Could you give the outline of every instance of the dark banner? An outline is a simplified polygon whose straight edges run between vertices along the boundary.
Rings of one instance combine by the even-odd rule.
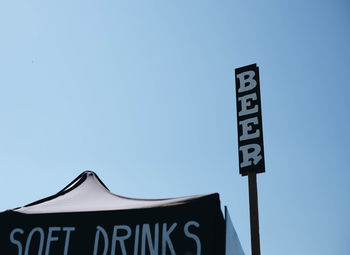
[[[246,66],[235,69],[236,93],[237,115],[238,143],[240,175],[247,175],[250,173],[260,173],[265,172],[263,137],[261,109],[260,84],[259,75],[259,69],[256,64]]]
[[[91,212],[41,214],[24,214],[12,211],[0,212],[0,248],[1,254],[12,255],[117,255],[216,255],[224,255],[225,235],[224,219],[221,212],[219,199],[217,194],[207,196],[182,204],[157,208]]]

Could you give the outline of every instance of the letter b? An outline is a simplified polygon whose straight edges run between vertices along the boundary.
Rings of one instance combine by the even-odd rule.
[[[246,92],[255,88],[257,84],[256,80],[252,79],[255,77],[255,72],[253,71],[247,71],[236,75],[239,80],[239,84],[238,93]]]

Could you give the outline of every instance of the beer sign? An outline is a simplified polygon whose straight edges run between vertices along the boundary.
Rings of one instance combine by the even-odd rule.
[[[246,66],[235,69],[236,96],[237,114],[238,145],[240,174],[244,176],[253,173],[260,173],[265,172],[262,122],[261,111],[260,89],[259,72],[259,67],[255,64]]]

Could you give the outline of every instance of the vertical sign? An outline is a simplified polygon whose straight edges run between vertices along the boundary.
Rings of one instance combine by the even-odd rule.
[[[263,137],[260,96],[260,92],[259,69],[256,64],[246,66],[235,69],[236,93],[237,115],[238,142],[239,162],[239,168],[240,174],[244,176],[249,174],[265,172]]]
[[[246,66],[235,69],[236,92],[238,141],[239,163],[240,174],[244,176],[248,174],[249,193],[250,215],[251,239],[252,255],[260,255],[260,242],[259,227],[258,204],[258,198],[256,174],[259,173],[265,172],[262,121],[261,112],[260,90],[259,69],[256,64]]]

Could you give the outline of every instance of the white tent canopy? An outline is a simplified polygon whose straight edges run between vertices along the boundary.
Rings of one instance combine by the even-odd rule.
[[[173,205],[181,203],[185,203],[194,199],[202,197],[207,195],[200,195],[163,199],[137,199],[124,197],[111,193],[94,172],[86,171],[61,191],[55,195],[46,199],[38,201],[26,206],[15,209],[15,211],[27,214],[46,213],[72,212],[93,211],[98,211],[117,210],[128,209],[149,208]]]

